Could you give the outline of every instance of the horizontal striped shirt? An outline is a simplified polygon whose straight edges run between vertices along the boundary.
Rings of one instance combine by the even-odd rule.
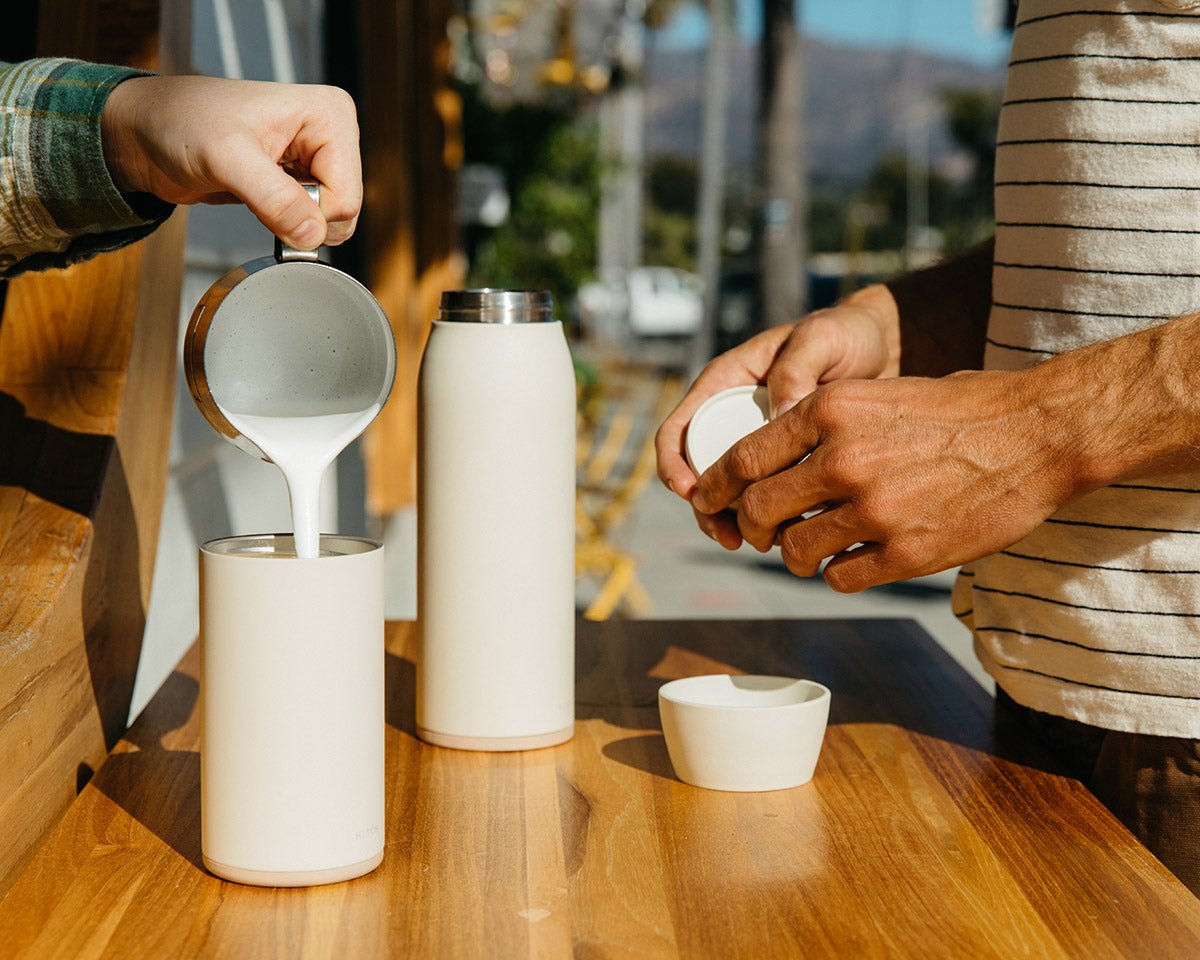
[[[1200,2],[1139,0],[1021,0],[998,133],[995,192],[997,228],[985,367],[1016,371],[1072,349],[1156,325],[1200,309]],[[1110,729],[1200,739],[1200,475],[1189,473],[1116,484],[1072,502],[1011,548],[964,567],[955,589],[955,610],[974,632],[977,654],[1002,689],[1025,706]]]
[[[120,82],[145,71],[47,57],[14,64],[0,63],[0,279],[26,270],[65,266],[143,238],[165,219],[174,207],[149,196],[124,197],[113,182],[104,159],[100,119],[109,92]]]

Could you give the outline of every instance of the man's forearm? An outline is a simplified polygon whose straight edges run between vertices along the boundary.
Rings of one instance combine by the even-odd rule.
[[[989,239],[958,256],[885,283],[898,307],[901,344],[901,373],[905,375],[940,376],[960,370],[981,368],[988,316],[990,310],[992,266],[994,242]]]
[[[1200,314],[1184,316],[1168,323],[1058,355],[1021,373],[1045,422],[1043,435],[1062,446],[1062,458],[1071,466],[1078,492],[1151,474],[1195,471],[1200,465],[1200,379],[1195,362],[1196,344],[1200,338]]]

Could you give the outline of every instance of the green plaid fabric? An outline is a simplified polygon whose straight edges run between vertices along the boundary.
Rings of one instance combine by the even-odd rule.
[[[173,206],[148,195],[123,196],[112,181],[102,153],[100,118],[108,93],[123,80],[146,74],[142,70],[47,57],[14,64],[0,63],[0,277],[10,277],[28,270],[62,267],[136,241],[147,235],[172,213]]]

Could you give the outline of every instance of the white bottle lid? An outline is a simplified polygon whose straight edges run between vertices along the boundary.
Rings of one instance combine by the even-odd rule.
[[[739,440],[768,423],[768,392],[766,386],[744,385],[719,392],[704,402],[695,413],[687,428],[685,439],[685,451],[688,462],[698,477]]]

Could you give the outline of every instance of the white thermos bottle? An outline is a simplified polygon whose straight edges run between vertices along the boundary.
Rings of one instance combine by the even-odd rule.
[[[421,363],[419,442],[417,732],[423,740],[441,746],[477,750],[518,750],[550,746],[571,739],[574,719],[575,382],[570,354],[548,292],[485,290],[446,291]]]

